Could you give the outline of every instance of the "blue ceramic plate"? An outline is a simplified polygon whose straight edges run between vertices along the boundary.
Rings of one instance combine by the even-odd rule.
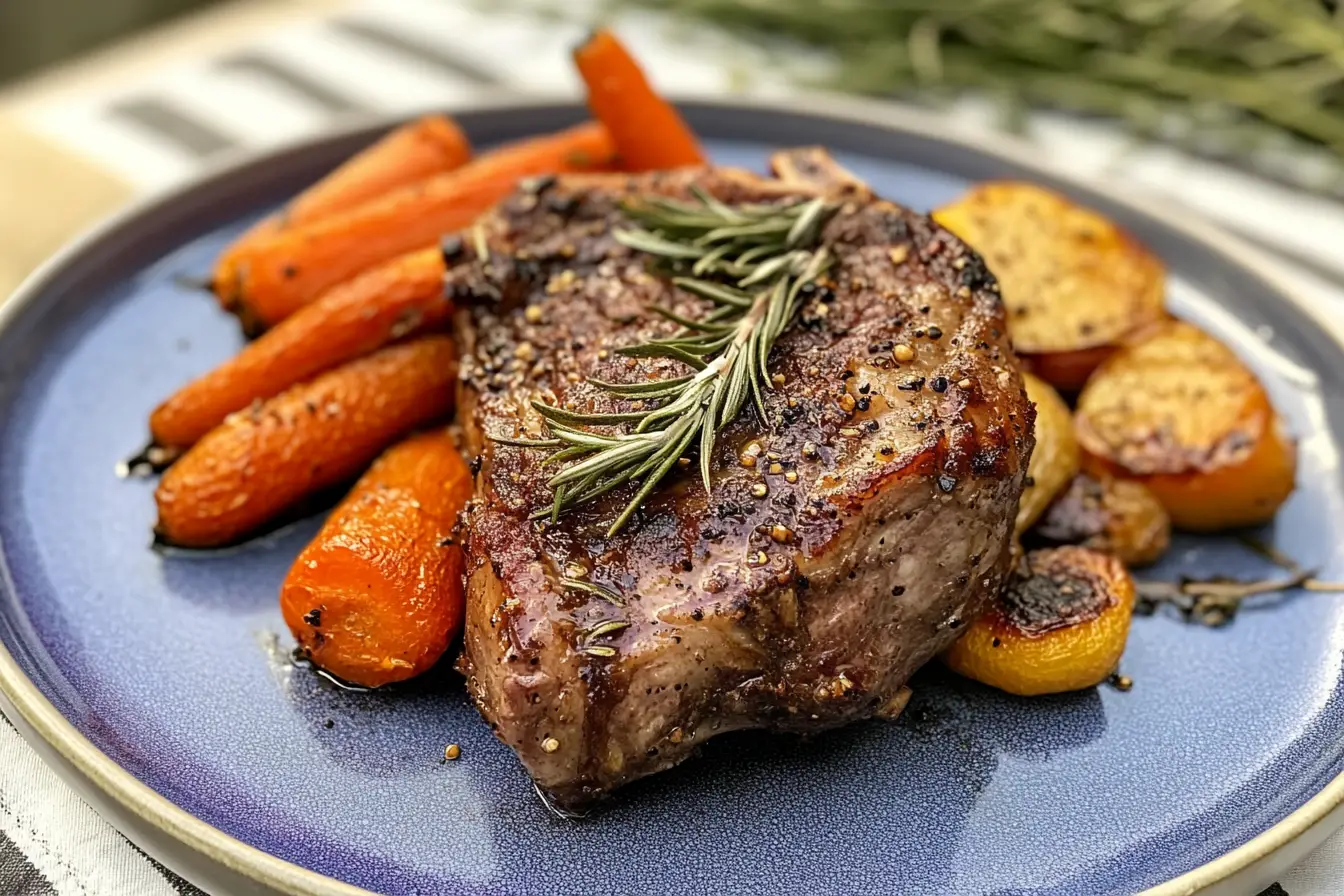
[[[207,298],[174,285],[174,275],[205,272],[218,251],[259,213],[373,137],[367,129],[237,166],[120,219],[49,265],[7,309],[0,335],[0,639],[6,649],[0,680],[25,719],[122,805],[219,861],[282,890],[349,893],[337,881],[385,893],[461,894],[861,892],[963,894],[1125,894],[1173,880],[1253,840],[1326,791],[1289,823],[1295,832],[1339,799],[1327,786],[1344,768],[1344,603],[1301,593],[1262,600],[1221,630],[1194,627],[1166,615],[1136,619],[1122,670],[1136,682],[1128,694],[1106,688],[1047,699],[1015,699],[929,669],[916,678],[914,703],[899,722],[862,724],[808,741],[746,733],[715,739],[699,759],[626,789],[602,814],[577,824],[549,816],[513,755],[490,735],[449,670],[383,694],[341,693],[291,663],[275,594],[289,563],[318,525],[316,519],[225,554],[169,557],[151,550],[152,482],[117,480],[113,466],[144,439],[146,414],[174,388],[238,350],[238,327]],[[974,179],[1025,176],[1067,191],[1130,228],[1170,265],[1172,309],[1217,333],[1256,369],[1301,438],[1300,488],[1264,536],[1327,577],[1344,577],[1344,490],[1336,453],[1344,417],[1344,352],[1324,313],[1278,291],[1214,236],[1111,195],[1054,178],[1016,154],[951,139],[908,114],[833,104],[824,111],[699,103],[687,109],[717,161],[760,168],[771,146],[822,142],[884,195],[922,210],[952,199]],[[466,112],[461,120],[480,145],[566,125],[581,115],[575,106],[511,106]],[[1180,539],[1157,575],[1268,572],[1267,565],[1232,539]],[[1184,881],[1214,882],[1291,837],[1281,831]],[[441,761],[447,743],[461,744],[461,761]]]

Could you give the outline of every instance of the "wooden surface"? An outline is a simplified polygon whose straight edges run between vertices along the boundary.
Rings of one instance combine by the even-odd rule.
[[[51,144],[11,120],[0,119],[0,197],[0,235],[0,297],[8,295],[22,278],[80,229],[123,204],[134,193],[131,187],[92,163]]]

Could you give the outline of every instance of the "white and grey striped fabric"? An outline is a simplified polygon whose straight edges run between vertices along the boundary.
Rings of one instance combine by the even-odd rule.
[[[38,757],[7,721],[0,721],[0,894],[12,896],[204,896],[200,890],[151,859],[99,817]]]
[[[273,146],[314,134],[355,116],[450,106],[487,88],[578,92],[566,51],[583,30],[592,4],[569,0],[562,19],[516,9],[504,11],[453,0],[365,0],[341,4],[202,57],[24,106],[17,112],[30,127],[73,153],[84,155],[145,192],[170,186],[229,153]],[[1062,170],[1132,183],[1214,219],[1278,256],[1286,276],[1304,290],[1344,305],[1344,205],[1164,147],[1136,145],[1108,127],[1055,116],[1034,118],[1031,137]],[[156,863],[105,823],[48,769],[8,724],[0,724],[0,896],[168,896],[201,892]],[[620,30],[660,83],[686,93],[788,91],[791,77],[823,71],[825,60],[790,57],[790,71],[781,71],[767,52],[741,46],[714,32],[687,33],[656,17],[629,13],[619,21]],[[1336,896],[1344,892],[1344,840],[1341,834],[1262,896]],[[963,103],[948,112],[963,127],[988,127],[992,113],[976,103]]]

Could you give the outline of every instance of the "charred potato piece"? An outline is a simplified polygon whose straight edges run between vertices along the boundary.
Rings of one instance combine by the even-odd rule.
[[[1079,547],[1070,546],[1029,552],[1022,570],[1011,576],[999,598],[942,657],[954,672],[1007,692],[1028,697],[1090,688],[1106,679],[1116,669],[1126,644],[1135,598],[1134,583],[1118,558]]]
[[[1020,499],[1014,532],[1020,535],[1032,526],[1059,493],[1063,491],[1078,471],[1080,463],[1080,450],[1075,436],[1072,414],[1066,403],[1048,383],[1030,374],[1023,374],[1028,397],[1036,406],[1035,434],[1036,444],[1029,462],[1027,485]]]
[[[1158,326],[1112,356],[1097,371],[1079,397],[1075,427],[1087,470],[1140,481],[1158,497],[1176,527],[1205,532],[1268,522],[1293,489],[1297,449],[1257,378],[1228,348],[1190,323],[1171,321]]]
[[[1052,503],[1030,533],[1032,541],[1055,545],[1077,545],[1115,556],[1130,568],[1153,564],[1165,553],[1170,544],[1171,521],[1160,501],[1148,488],[1136,481],[1118,479],[1104,473],[1098,476],[1082,473],[1074,478],[1067,489]]]
[[[934,212],[934,219],[978,250],[997,278],[1008,313],[1013,346],[1031,370],[1063,392],[1077,392],[1094,369],[1128,336],[1164,318],[1165,272],[1160,260],[1107,219],[1050,191],[1028,183],[1004,181],[979,184],[954,203]]]

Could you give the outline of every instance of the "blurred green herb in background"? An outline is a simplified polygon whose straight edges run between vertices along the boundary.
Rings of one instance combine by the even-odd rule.
[[[1136,134],[1177,143],[1189,149],[1263,165],[1271,155],[1281,170],[1285,156],[1309,148],[1329,153],[1324,180],[1297,172],[1278,172],[1317,187],[1344,192],[1344,14],[1335,0],[616,0],[618,6],[641,6],[705,21],[764,45],[801,45],[827,51],[835,65],[822,86],[871,94],[916,96],[929,101],[969,92],[996,99],[1009,117],[1019,121],[1026,107],[1045,107],[1123,120]]]
[[[219,2],[219,0],[0,0],[0,82],[29,73],[40,66],[51,65],[149,27],[171,17]]]

